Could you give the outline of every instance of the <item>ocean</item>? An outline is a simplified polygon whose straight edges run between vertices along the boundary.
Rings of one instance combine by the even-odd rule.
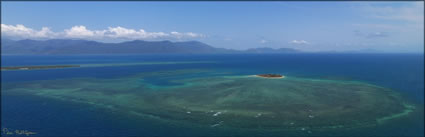
[[[77,64],[82,67],[74,68],[1,71],[2,92],[1,99],[1,123],[3,136],[12,136],[17,134],[6,135],[3,129],[13,130],[26,130],[36,133],[29,136],[230,136],[329,136],[333,135],[342,136],[424,136],[423,108],[424,100],[424,54],[374,54],[300,53],[298,54],[254,54],[176,55],[2,55],[1,63],[2,67],[9,66],[54,65]],[[201,85],[214,85],[213,82],[237,81],[234,77],[247,76],[269,73],[283,74],[289,80],[306,79],[337,81],[355,81],[390,89],[409,102],[416,105],[419,112],[412,113],[391,123],[357,129],[350,129],[326,131],[319,131],[311,126],[306,132],[302,131],[270,131],[264,127],[249,127],[249,130],[241,129],[242,124],[233,124],[239,127],[226,127],[226,121],[211,125],[203,126],[203,121],[199,123],[191,117],[179,119],[175,123],[156,119],[174,119],[180,115],[165,116],[158,118],[150,118],[138,113],[153,110],[152,115],[178,111],[174,108],[164,108],[164,112],[159,110],[163,107],[155,108],[155,104],[145,103],[146,107],[138,107],[132,102],[125,102],[143,93],[135,93],[134,89],[151,91],[177,92],[181,89],[189,90],[195,85],[197,89],[210,90],[204,92],[213,92],[219,88],[210,87],[206,88]],[[172,104],[186,104],[181,98],[197,102],[197,98],[206,101],[211,99],[187,90],[188,94],[167,93],[167,97],[173,95],[178,99],[171,100]],[[160,102],[156,93],[150,93],[143,96],[152,95],[152,102]],[[270,87],[280,85],[275,81],[265,83]],[[320,95],[309,98],[306,102],[316,99]],[[337,117],[344,120],[352,117]],[[133,107],[141,110],[132,112]],[[82,93],[73,93],[74,89]],[[226,86],[230,89],[236,85]],[[193,115],[197,113],[187,111]],[[263,82],[258,80],[254,83]],[[235,101],[234,97],[229,100]]]

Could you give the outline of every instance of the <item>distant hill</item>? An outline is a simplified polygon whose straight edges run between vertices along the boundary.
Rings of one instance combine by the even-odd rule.
[[[28,40],[30,39],[16,41],[8,39],[2,39],[1,48],[1,53],[4,54],[149,54],[172,53],[200,53],[204,54],[225,53],[279,53],[300,52],[293,49],[283,48],[279,49],[263,48],[250,49],[243,51],[219,48],[216,48],[201,42],[195,41],[178,42],[164,41],[147,41],[137,40],[118,43],[105,43],[93,41],[83,40],[55,39],[42,41],[40,40]]]

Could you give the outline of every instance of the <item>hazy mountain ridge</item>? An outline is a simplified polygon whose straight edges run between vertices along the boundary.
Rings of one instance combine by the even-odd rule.
[[[150,41],[136,40],[117,43],[107,43],[85,40],[54,39],[41,41],[42,40],[31,40],[29,39],[16,41],[8,39],[2,39],[1,53],[4,54],[147,54],[170,53],[200,53],[204,54],[225,53],[284,53],[301,52],[294,49],[286,48],[277,49],[267,48],[260,48],[250,49],[242,51],[238,50],[220,48],[216,48],[204,43],[197,41],[174,42],[168,41]]]

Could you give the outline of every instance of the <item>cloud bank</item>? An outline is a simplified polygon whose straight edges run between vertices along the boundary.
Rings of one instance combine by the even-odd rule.
[[[173,31],[168,33],[164,32],[148,32],[143,29],[138,30],[126,28],[120,26],[114,27],[108,27],[108,29],[100,30],[92,30],[88,29],[84,26],[80,25],[71,27],[60,32],[55,32],[51,31],[49,27],[44,27],[40,30],[36,30],[31,28],[26,27],[21,24],[13,25],[1,24],[1,34],[4,36],[16,37],[21,38],[45,39],[66,38],[73,38],[93,40],[94,39],[126,39],[133,40],[156,39],[187,39],[202,38],[206,35],[190,32],[179,32]]]

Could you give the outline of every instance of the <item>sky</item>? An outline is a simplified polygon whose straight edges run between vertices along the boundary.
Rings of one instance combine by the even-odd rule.
[[[81,39],[105,42],[118,42],[136,40],[156,41],[160,40],[181,41],[189,41],[194,40],[203,42],[214,47],[243,50],[243,49],[267,47],[272,48],[291,48],[306,51],[341,51],[374,50],[385,52],[424,52],[424,1],[410,2],[314,2],[209,2],[205,1],[197,2],[51,2],[5,2],[1,1],[1,30],[2,38],[18,39],[34,39],[38,40],[55,39]]]

